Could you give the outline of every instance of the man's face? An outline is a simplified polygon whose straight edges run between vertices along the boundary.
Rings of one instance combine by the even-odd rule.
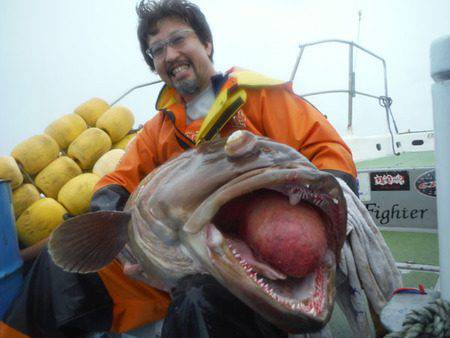
[[[175,88],[186,101],[189,101],[209,85],[211,76],[215,73],[212,62],[209,59],[212,49],[211,43],[203,44],[189,25],[177,18],[168,18],[160,21],[157,26],[158,30],[157,34],[148,37],[147,42],[150,48],[157,45],[162,42],[170,41],[170,39],[184,32],[185,39],[183,43],[171,46],[166,44],[164,53],[158,57],[154,58],[155,69],[163,81],[167,84]],[[187,31],[192,30],[192,32]]]

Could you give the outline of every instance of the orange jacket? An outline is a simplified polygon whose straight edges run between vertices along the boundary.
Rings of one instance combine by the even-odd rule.
[[[258,74],[232,70],[227,80],[218,93],[215,105],[220,101],[218,106],[226,105],[229,98],[240,89],[244,89],[245,101],[220,132],[221,136],[226,136],[237,129],[246,129],[256,134],[266,136],[281,143],[287,144],[299,151],[320,169],[330,169],[342,171],[356,177],[356,171],[350,150],[324,116],[310,104],[294,94],[290,83],[283,83],[262,77]],[[182,146],[191,147],[197,142],[196,137],[205,119],[193,121],[190,125],[186,125],[186,113],[182,100],[175,90],[165,86],[160,93],[157,103],[158,114],[147,122],[128,148],[115,171],[105,176],[98,182],[96,189],[112,184],[123,185],[131,194],[142,179],[156,167],[185,151]],[[248,78],[255,74],[257,80]]]
[[[123,185],[131,194],[142,179],[156,167],[162,164],[203,140],[214,136],[214,131],[226,136],[238,129],[245,129],[259,135],[264,135],[297,149],[320,169],[334,169],[356,176],[356,172],[350,150],[324,116],[311,105],[294,94],[289,83],[282,83],[251,72],[235,71],[230,73],[228,78],[217,94],[216,101],[205,119],[193,121],[190,125],[186,125],[186,114],[183,102],[175,90],[166,86],[162,89],[157,102],[158,114],[146,123],[141,131],[128,147],[125,154],[114,172],[103,177],[97,185],[96,189],[112,184]],[[116,262],[100,271],[100,276],[114,301],[113,320],[113,331],[123,332],[132,328],[161,318],[165,315],[168,304],[168,295],[144,284],[125,277]],[[199,132],[202,139],[196,139]]]

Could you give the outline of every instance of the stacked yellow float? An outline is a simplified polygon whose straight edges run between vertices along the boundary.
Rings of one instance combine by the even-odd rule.
[[[134,116],[128,108],[117,106],[111,107],[104,101],[98,98],[94,98],[77,107],[72,114],[65,115],[51,123],[45,130],[43,134],[34,136],[22,142],[13,149],[10,156],[0,156],[0,179],[10,180],[13,191],[13,204],[19,238],[23,246],[29,246],[49,236],[52,230],[62,223],[65,214],[76,215],[87,212],[94,187],[100,177],[114,170],[124,152],[126,146],[137,133],[131,130],[134,124]]]

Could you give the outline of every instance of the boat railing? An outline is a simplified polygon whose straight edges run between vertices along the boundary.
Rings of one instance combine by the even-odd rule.
[[[132,92],[137,89],[153,85],[157,84],[162,82],[162,80],[157,80],[151,82],[138,85],[131,88],[124,93],[110,104],[110,106],[112,106],[119,102],[119,101]]]
[[[339,93],[343,93],[348,95],[348,111],[347,134],[352,135],[353,133],[353,99],[358,95],[376,99],[381,106],[386,110],[386,122],[390,134],[393,153],[397,155],[399,154],[395,149],[393,132],[391,122],[394,128],[395,133],[398,134],[398,130],[396,122],[391,110],[392,100],[389,96],[388,91],[386,61],[381,57],[365,48],[351,41],[336,39],[326,39],[299,45],[300,50],[290,77],[290,81],[293,82],[299,67],[300,61],[306,48],[313,46],[331,43],[335,43],[348,45],[348,87],[345,89],[341,89],[321,91],[306,93],[300,93],[300,97],[305,97],[324,94]],[[367,92],[357,91],[355,87],[354,52],[355,48],[367,54],[380,61],[383,67],[384,83],[384,91],[383,95],[375,95]]]

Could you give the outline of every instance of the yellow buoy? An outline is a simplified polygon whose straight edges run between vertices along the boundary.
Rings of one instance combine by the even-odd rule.
[[[96,127],[105,130],[111,138],[112,142],[116,142],[123,138],[130,131],[133,126],[134,122],[134,116],[132,112],[127,108],[122,106],[114,106],[109,109],[98,119],[96,123]]]
[[[66,209],[62,205],[52,198],[44,198],[38,200],[35,202],[23,212],[16,222],[19,239],[25,246],[30,246],[49,236],[52,231],[60,224],[63,222],[63,215],[67,213]]]
[[[74,113],[78,114],[84,119],[88,126],[94,127],[97,120],[103,113],[109,109],[109,104],[103,100],[99,98],[93,98],[78,106],[74,111]]]
[[[12,199],[15,217],[17,219],[28,207],[41,198],[38,190],[33,184],[27,183],[22,185],[13,191],[12,195]]]
[[[46,167],[36,176],[34,181],[36,186],[47,196],[45,197],[57,198],[58,193],[62,186],[66,183],[71,179],[81,174],[82,172],[79,166],[70,158],[66,156],[61,156],[52,162]]]
[[[138,133],[132,133],[130,134],[129,134],[124,137],[112,146],[113,149],[121,149],[125,150],[129,143],[134,139],[137,134]]]
[[[90,169],[99,158],[111,148],[112,143],[110,137],[103,130],[96,128],[89,128],[81,134],[69,145],[67,153],[82,169]]]
[[[58,201],[68,210],[70,214],[77,215],[88,211],[91,198],[92,198],[93,192],[94,187],[100,178],[98,175],[91,173],[86,173],[78,176],[72,179],[65,184],[61,189],[58,194]]]
[[[24,169],[28,174],[33,175],[37,173],[58,157],[59,151],[60,151],[58,143],[49,135],[43,134],[31,137],[17,145],[12,151],[11,155],[15,158],[17,162],[21,163]]]
[[[22,184],[23,180],[23,176],[14,158],[10,156],[0,156],[0,179],[10,180],[11,184],[11,188],[14,189],[18,187]]]
[[[51,123],[45,130],[45,134],[50,135],[59,145],[61,149],[66,149],[73,140],[84,131],[87,129],[86,123],[82,117],[76,114],[67,114],[56,120]]]
[[[120,149],[113,149],[104,154],[95,164],[92,170],[92,172],[96,174],[101,177],[113,171],[116,167],[125,152],[124,150]]]

